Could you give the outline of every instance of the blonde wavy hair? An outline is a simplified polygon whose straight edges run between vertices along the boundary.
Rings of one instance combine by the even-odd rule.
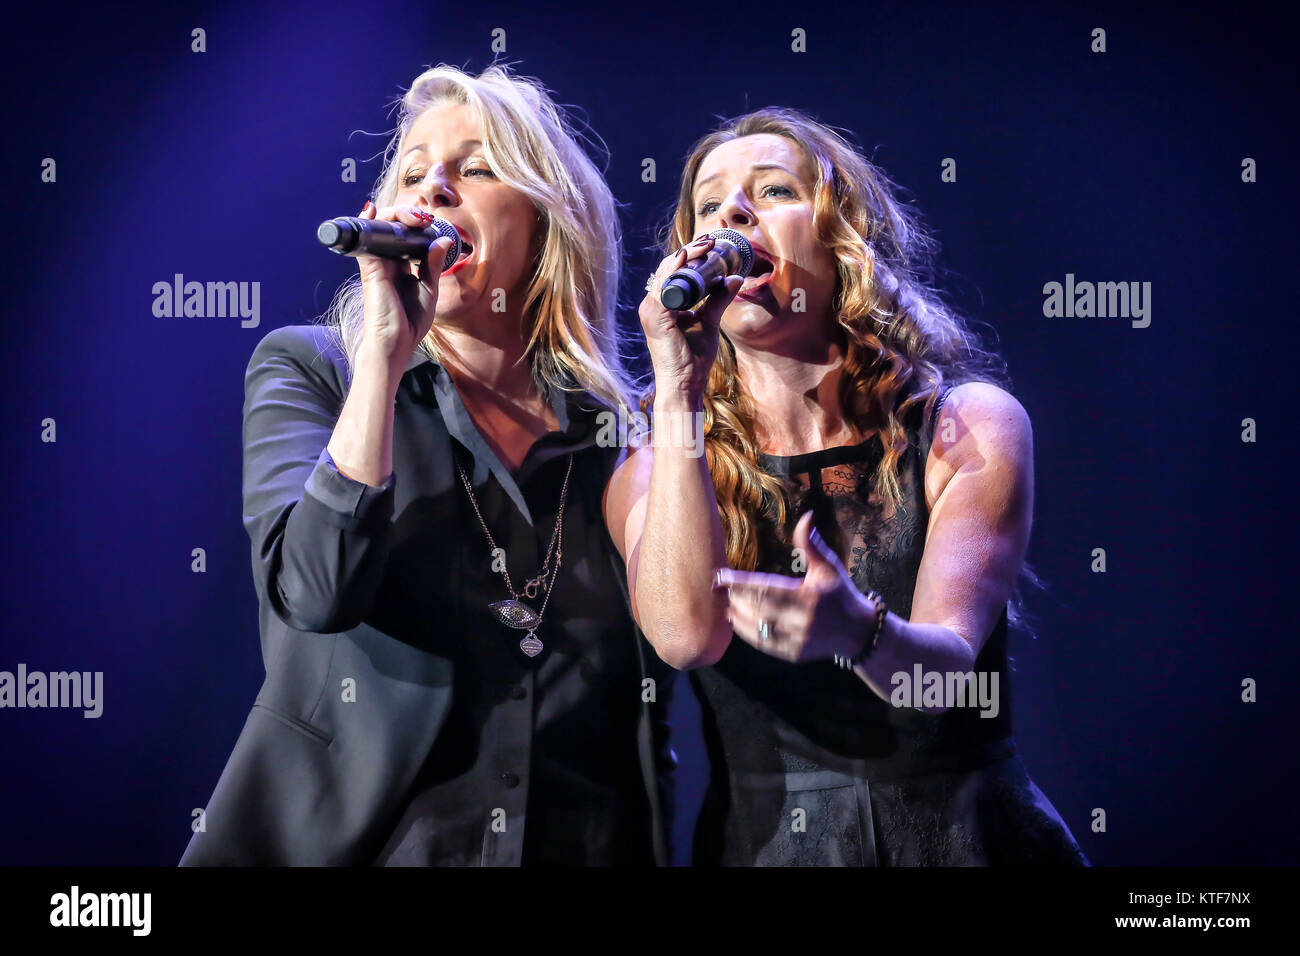
[[[528,338],[524,352],[539,391],[545,396],[549,387],[586,393],[612,411],[627,407],[633,387],[620,352],[616,318],[618,284],[623,250],[616,203],[602,173],[583,149],[584,131],[537,79],[513,74],[507,64],[495,63],[476,76],[444,63],[422,72],[393,105],[400,112],[371,198],[377,206],[390,205],[398,192],[399,159],[403,141],[414,121],[430,107],[445,103],[468,104],[483,130],[483,153],[499,179],[530,198],[541,216],[541,241],[536,270],[527,288],[523,311]],[[352,369],[364,329],[362,288],[359,277],[352,277],[338,289],[323,319]],[[434,327],[417,348],[441,363]]]
[[[716,146],[744,136],[766,133],[781,136],[794,143],[817,178],[813,204],[814,232],[838,260],[833,305],[844,363],[837,396],[845,417],[859,434],[875,426],[885,451],[874,479],[874,491],[897,507],[902,501],[897,472],[909,442],[903,422],[918,404],[927,423],[944,385],[980,379],[1010,390],[1005,364],[942,299],[936,287],[934,262],[940,246],[924,226],[920,212],[900,200],[903,190],[837,131],[796,110],[771,106],[728,120],[694,144],[686,158],[676,208],[659,232],[659,245],[665,255],[695,237],[694,185],[703,160]],[[754,571],[759,557],[758,519],[765,519],[780,527],[787,523],[788,491],[782,479],[759,468],[754,403],[737,374],[735,349],[724,333],[709,377],[705,402],[706,455],[717,497],[730,566]],[[1028,629],[1017,586],[1010,608],[1011,622]],[[1039,587],[1043,585],[1026,562],[1021,576]]]

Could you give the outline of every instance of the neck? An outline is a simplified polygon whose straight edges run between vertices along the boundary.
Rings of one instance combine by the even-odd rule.
[[[761,452],[779,455],[793,455],[854,441],[858,436],[840,408],[838,389],[842,374],[843,356],[840,347],[830,340],[775,352],[755,349],[734,342],[737,371],[755,405],[757,438]]]
[[[503,324],[485,323],[482,331],[434,325],[436,339],[444,366],[461,392],[490,393],[512,402],[525,402],[536,399],[537,391],[529,364],[524,358],[524,344],[519,335],[504,331]]]

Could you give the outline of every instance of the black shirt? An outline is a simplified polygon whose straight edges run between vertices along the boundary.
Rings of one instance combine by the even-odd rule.
[[[414,595],[427,615],[432,650],[454,662],[452,708],[374,865],[651,865],[655,862],[648,797],[636,743],[643,694],[642,648],[618,576],[623,566],[605,526],[600,502],[618,449],[598,448],[595,404],[556,390],[550,397],[561,428],[537,440],[513,476],[479,434],[445,369],[428,360],[413,372],[416,401],[436,405],[446,426],[445,456],[455,455],[470,478],[483,519],[502,550],[516,592],[540,570],[554,530],[569,454],[574,461],[563,519],[560,567],[537,635],[544,647],[533,659],[518,646],[526,632],[501,624],[488,605],[511,597],[463,485],[448,461],[440,463],[449,481],[443,494],[422,500],[407,520],[395,523],[388,573],[374,606],[409,606]],[[403,591],[392,602],[386,601],[385,588]],[[529,606],[540,610],[543,592]]]

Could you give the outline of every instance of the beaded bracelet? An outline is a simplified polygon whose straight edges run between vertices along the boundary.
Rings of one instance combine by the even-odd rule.
[[[882,596],[874,590],[867,593],[868,599],[874,602],[876,609],[876,623],[870,639],[861,650],[850,658],[839,655],[834,655],[834,662],[843,669],[850,670],[867,660],[875,650],[882,632],[887,609]]]

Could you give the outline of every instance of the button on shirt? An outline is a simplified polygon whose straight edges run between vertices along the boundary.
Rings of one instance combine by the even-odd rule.
[[[386,633],[410,633],[410,621],[385,621],[391,608],[418,615],[428,649],[454,663],[451,709],[375,860],[375,865],[651,865],[655,862],[650,803],[637,745],[646,655],[654,656],[635,629],[619,578],[622,564],[605,527],[600,501],[617,450],[598,447],[596,410],[558,389],[550,398],[561,429],[537,440],[513,476],[479,434],[445,369],[426,358],[413,364],[411,390],[398,392],[395,436],[423,425],[404,467],[438,471],[418,476],[419,486],[441,491],[398,506],[387,566],[370,617]],[[469,476],[482,518],[500,550],[516,592],[542,568],[555,524],[569,454],[574,458],[563,521],[560,567],[536,635],[544,644],[540,655],[530,659],[518,645],[527,632],[502,624],[488,605],[511,597],[483,530],[452,462],[453,454]],[[354,496],[358,513],[402,478],[395,451],[394,475],[375,489],[343,477],[325,451],[317,476]],[[545,592],[524,603],[540,611]],[[428,430],[431,418],[444,427]],[[441,415],[428,416],[431,403]]]

